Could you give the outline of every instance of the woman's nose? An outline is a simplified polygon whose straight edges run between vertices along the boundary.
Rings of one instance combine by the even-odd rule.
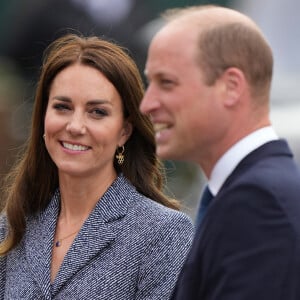
[[[67,124],[66,129],[70,134],[75,135],[80,135],[85,134],[86,130],[85,121],[83,116],[78,114],[73,114]]]

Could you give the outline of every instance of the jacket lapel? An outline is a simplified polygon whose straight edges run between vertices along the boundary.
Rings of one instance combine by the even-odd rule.
[[[117,179],[98,202],[90,215],[82,227],[65,257],[63,262],[52,286],[52,296],[55,296],[67,283],[74,275],[85,267],[94,257],[98,255],[109,245],[113,243],[122,227],[122,220],[127,212],[131,197],[128,197],[128,189],[133,189],[122,176]]]
[[[246,172],[256,164],[260,161],[269,157],[280,156],[294,157],[286,141],[282,139],[271,141],[264,144],[248,154],[236,167],[229,176],[223,184],[221,188],[217,194],[214,198],[214,201],[210,204],[210,208],[206,215],[213,213],[214,209],[212,208],[219,205],[218,203],[223,201],[223,195],[227,190],[227,189],[231,188],[232,184],[238,182],[239,178],[241,178],[242,174]],[[201,232],[203,232],[205,227],[208,226],[206,221],[201,224]],[[201,234],[199,230],[199,236]]]
[[[25,252],[27,262],[31,271],[32,276],[40,288],[42,294],[45,299],[51,299],[50,267],[51,263],[52,248],[57,217],[59,209],[59,193],[57,192],[44,212],[40,215],[32,218],[28,218],[27,224],[27,228],[25,236]]]

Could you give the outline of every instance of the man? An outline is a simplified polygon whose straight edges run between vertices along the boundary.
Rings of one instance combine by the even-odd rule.
[[[212,6],[184,8],[167,14],[168,22],[154,37],[149,48],[145,71],[149,84],[140,108],[142,112],[150,116],[156,131],[157,153],[162,159],[194,161],[200,165],[208,179],[208,186],[214,197],[196,233],[193,245],[174,292],[173,299],[190,300],[300,300],[300,175],[286,141],[279,139],[271,126],[269,115],[269,102],[273,62],[271,50],[257,25],[245,15],[231,9]]]

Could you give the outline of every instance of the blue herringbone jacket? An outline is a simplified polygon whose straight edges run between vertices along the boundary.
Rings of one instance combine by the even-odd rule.
[[[6,299],[17,300],[22,299],[31,300],[47,299],[130,300],[134,299],[139,300],[164,300],[169,299],[179,273],[191,244],[193,233],[193,227],[189,218],[182,213],[169,209],[149,199],[137,192],[133,186],[121,175],[117,179],[98,202],[95,208],[82,227],[65,257],[57,276],[51,285],[50,278],[50,267],[55,227],[60,205],[60,195],[58,190],[46,209],[40,215],[28,218],[26,233],[20,244],[4,258],[0,258],[0,299]],[[5,232],[5,219],[2,215],[0,225],[0,238],[3,239]]]

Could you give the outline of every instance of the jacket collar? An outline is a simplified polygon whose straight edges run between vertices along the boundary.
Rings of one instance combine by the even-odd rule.
[[[57,219],[60,207],[60,195],[59,190],[56,191],[45,211],[38,216],[29,219],[27,226],[27,232],[25,236],[25,248],[27,260],[32,271],[32,275],[39,286],[45,298],[49,299],[57,294],[63,286],[91,260],[101,251],[113,242],[121,229],[122,220],[126,214],[133,197],[130,195],[136,193],[134,187],[127,181],[125,177],[121,174],[113,183],[97,203],[94,209],[82,227],[66,255],[58,273],[52,285],[50,283],[50,276],[51,256]]]
[[[221,189],[223,189],[231,185],[231,183],[241,176],[241,173],[250,168],[257,163],[257,162],[269,157],[280,156],[287,156],[291,158],[293,157],[292,152],[286,140],[282,139],[275,140],[264,144],[253,151],[246,156],[236,167],[232,173],[227,179],[223,185]]]

